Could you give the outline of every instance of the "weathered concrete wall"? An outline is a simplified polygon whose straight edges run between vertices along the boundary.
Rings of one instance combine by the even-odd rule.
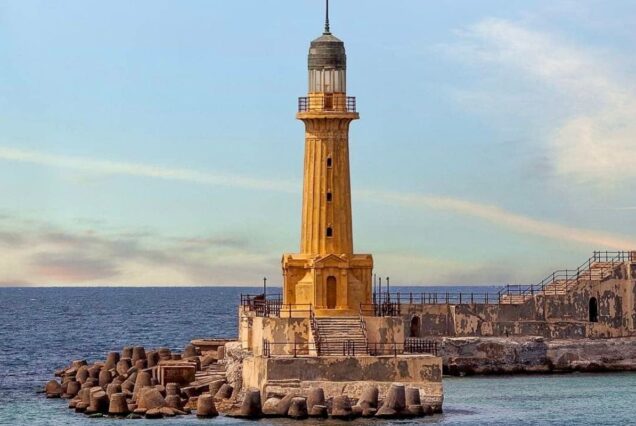
[[[328,357],[274,358],[256,357],[245,360],[243,367],[243,383],[245,387],[258,387],[266,396],[291,392],[303,394],[312,386],[322,386],[328,398],[344,394],[354,398],[359,397],[364,385],[370,383],[377,384],[383,392],[395,381],[419,388],[426,403],[440,408],[443,400],[442,373],[442,361],[440,357],[420,355],[419,356],[377,357],[370,356],[354,357]]]
[[[264,341],[269,342],[270,355],[290,355],[295,352],[299,354],[310,354],[309,352],[313,347],[313,337],[311,333],[310,322],[309,318],[293,318],[257,317],[244,314],[240,319],[239,339],[244,349],[251,351],[257,356],[263,355],[263,347]]]
[[[541,336],[553,339],[561,338],[566,339],[624,337],[635,335],[636,313],[636,286],[632,280],[615,278],[604,281],[582,281],[569,289],[567,293],[562,295],[538,294],[521,304],[470,304],[452,305],[402,304],[401,308],[406,337],[466,336]],[[590,298],[596,298],[598,302],[598,322],[590,322]],[[410,325],[414,317],[418,318],[420,326],[418,332],[413,336]],[[383,329],[381,320],[378,328]]]
[[[441,352],[445,372],[449,374],[484,374],[541,373],[579,371],[636,371],[636,338],[594,339],[563,340],[559,339],[552,340],[539,337],[520,337],[508,338],[486,337],[468,337],[464,338],[443,338]]]
[[[403,343],[405,334],[404,322],[402,318],[396,317],[364,317],[363,319],[366,325],[367,336],[368,345],[381,344]]]

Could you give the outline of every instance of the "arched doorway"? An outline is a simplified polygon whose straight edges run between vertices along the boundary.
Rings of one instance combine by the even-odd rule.
[[[328,276],[326,285],[327,295],[327,309],[335,309],[337,304],[337,282],[335,276]]]
[[[420,337],[421,330],[420,325],[420,318],[417,316],[413,316],[410,323],[410,337]]]
[[[592,322],[598,322],[598,302],[596,298],[592,297],[589,302],[589,321]]]

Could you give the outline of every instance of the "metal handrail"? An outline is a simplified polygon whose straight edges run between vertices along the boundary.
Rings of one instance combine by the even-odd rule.
[[[357,101],[355,97],[348,96],[344,98],[340,96],[324,96],[308,97],[299,97],[298,102],[298,112],[302,113],[314,111],[319,112],[346,112],[355,113],[357,110]]]

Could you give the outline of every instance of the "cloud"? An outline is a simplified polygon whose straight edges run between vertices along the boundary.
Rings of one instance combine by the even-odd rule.
[[[355,194],[373,201],[393,205],[397,203],[403,206],[450,211],[461,216],[480,219],[512,232],[538,236],[549,239],[574,243],[593,248],[603,248],[628,249],[636,247],[636,240],[604,232],[574,227],[537,219],[511,212],[496,206],[456,198],[414,193],[405,193],[359,189]],[[58,156],[10,148],[0,147],[0,159],[32,163],[47,166],[69,168],[94,173],[114,173],[172,180],[212,186],[220,185],[280,192],[293,192],[294,184],[283,184],[279,181],[238,176],[221,178],[217,175],[184,169],[161,168],[151,165],[131,163],[115,163],[79,157]],[[180,251],[194,251],[202,245],[222,246],[229,249],[245,249],[247,242],[243,240],[225,236],[214,236],[209,239],[199,238],[181,239],[172,243],[177,245]],[[142,235],[131,238],[121,235],[110,245],[117,249],[110,252],[127,255],[134,253],[138,256],[145,254],[150,259],[160,261],[169,261],[161,251],[140,249]],[[80,236],[51,232],[43,237],[49,242],[61,245],[68,243],[79,244],[89,249],[97,237],[88,233]]]
[[[481,219],[514,232],[538,236],[546,238],[580,244],[592,247],[610,248],[624,250],[636,247],[636,239],[627,238],[609,233],[567,226],[547,221],[539,220],[505,210],[499,207],[480,203],[448,197],[440,197],[411,193],[399,193],[376,191],[363,191],[361,195],[375,201],[382,200],[388,204],[428,208],[453,212],[459,215],[473,217]]]
[[[476,64],[490,66],[491,72],[498,72],[503,68],[512,79],[517,79],[517,85],[530,84],[534,90],[543,90],[552,95],[534,104],[543,112],[551,111],[556,121],[547,133],[547,144],[548,156],[558,174],[576,183],[592,183],[600,187],[619,184],[635,179],[636,170],[633,166],[636,162],[636,122],[633,118],[636,114],[636,80],[632,77],[624,77],[608,66],[607,56],[589,48],[570,43],[553,34],[529,29],[509,21],[497,19],[486,19],[460,32],[458,43],[446,47],[450,53],[461,60]],[[499,84],[495,89],[488,92],[490,109],[500,115],[503,107],[491,98],[504,100],[514,96],[515,88],[502,90],[503,85]],[[527,110],[523,108],[514,108],[514,114],[528,114]],[[469,103],[472,97],[467,93],[462,99]],[[484,99],[483,94],[474,96],[473,100]],[[524,101],[528,108],[527,99],[520,99],[519,106]],[[480,101],[479,106],[484,108],[484,102]],[[527,92],[521,91],[524,98]]]
[[[165,167],[138,163],[108,161],[83,157],[56,155],[34,151],[18,149],[7,147],[0,147],[0,159],[11,161],[72,170],[90,174],[123,175],[180,181],[206,185],[285,192],[297,193],[297,184],[293,182],[254,178],[237,175],[207,173],[189,169]]]

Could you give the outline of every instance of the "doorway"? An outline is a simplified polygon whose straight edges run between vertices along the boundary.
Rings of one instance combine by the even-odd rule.
[[[327,279],[327,283],[326,287],[327,291],[327,309],[335,309],[337,304],[337,282],[335,276],[329,276]]]
[[[592,322],[598,322],[598,302],[596,298],[592,297],[589,302],[589,321]]]
[[[420,319],[418,316],[414,316],[411,320],[410,325],[410,337],[420,337],[420,331],[421,333],[420,326]]]

